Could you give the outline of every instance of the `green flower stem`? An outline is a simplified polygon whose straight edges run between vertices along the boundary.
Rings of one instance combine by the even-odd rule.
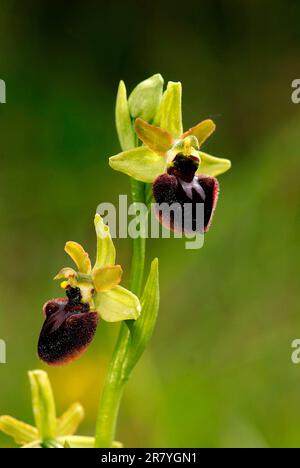
[[[115,434],[118,415],[121,400],[123,393],[124,386],[129,376],[125,368],[126,358],[130,348],[130,332],[128,326],[123,322],[121,326],[119,335],[112,358],[102,392],[96,426],[95,443],[95,448],[111,448],[115,439]],[[133,240],[133,252],[131,274],[131,290],[140,297],[143,282],[145,259],[146,238],[142,234],[145,226],[141,226],[141,236]],[[132,198],[134,202],[141,202],[145,203],[145,183],[131,180]]]
[[[126,380],[122,372],[124,363],[130,342],[130,333],[128,327],[122,322],[119,335],[111,361],[101,397],[96,427],[95,442],[95,448],[111,448],[114,439],[118,414],[124,386]]]
[[[142,288],[144,272],[145,262],[146,243],[145,230],[145,224],[139,227],[141,228],[140,237],[133,240],[133,252],[131,270],[131,291],[139,296],[140,296]],[[140,203],[146,203],[146,184],[135,180],[131,178],[131,184],[132,196],[133,202]]]

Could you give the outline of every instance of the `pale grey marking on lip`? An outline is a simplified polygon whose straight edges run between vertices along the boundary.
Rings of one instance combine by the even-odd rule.
[[[199,183],[198,178],[196,175],[191,182],[186,182],[179,178],[178,178],[181,185],[185,192],[187,196],[191,199],[193,198],[193,194],[192,191],[193,189],[200,195],[204,202],[206,198],[206,195],[204,191],[204,190]]]

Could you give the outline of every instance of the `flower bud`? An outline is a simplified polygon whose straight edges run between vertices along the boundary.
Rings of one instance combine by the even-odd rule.
[[[159,107],[161,100],[164,80],[160,74],[156,74],[151,77],[143,81],[136,86],[130,95],[128,101],[129,109],[130,113],[133,118],[137,118],[139,117],[148,122],[153,119]]]

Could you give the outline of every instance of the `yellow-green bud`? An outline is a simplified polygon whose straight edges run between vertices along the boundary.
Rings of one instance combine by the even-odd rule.
[[[154,117],[159,107],[162,97],[162,93],[164,81],[160,74],[156,74],[151,77],[143,81],[136,86],[130,95],[128,101],[129,109],[130,113],[133,118],[137,118],[139,117],[148,122],[150,122]]]

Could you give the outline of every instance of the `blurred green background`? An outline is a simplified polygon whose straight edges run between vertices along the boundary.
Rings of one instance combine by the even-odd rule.
[[[138,82],[159,71],[166,80],[183,81],[184,128],[210,116],[216,121],[218,131],[205,147],[208,152],[233,159],[232,171],[220,177],[221,193],[212,228],[201,251],[187,251],[179,240],[151,240],[148,245],[149,259],[159,256],[161,277],[161,304],[159,320],[148,352],[140,362],[126,389],[118,427],[118,438],[128,447],[179,447],[300,446],[300,366],[291,363],[291,341],[300,337],[299,278],[299,235],[300,107],[291,102],[291,82],[300,76],[300,3],[296,1],[241,1],[135,2],[2,0],[0,8],[0,77],[7,83],[7,104],[0,106],[0,249],[1,266],[0,299],[0,337],[7,342],[7,365],[0,365],[0,414],[10,414],[27,421],[32,421],[27,370],[44,366],[36,359],[36,344],[42,322],[42,305],[46,300],[61,295],[60,287],[51,280],[60,267],[70,264],[63,250],[65,240],[78,240],[94,255],[95,242],[92,220],[97,204],[103,201],[117,202],[118,194],[128,193],[129,179],[107,167],[107,157],[120,151],[114,126],[114,104],[118,80],[124,79],[129,90]],[[87,411],[80,433],[92,434],[98,398],[118,327],[101,322],[96,338],[83,358],[69,366],[49,370],[60,412],[72,401],[80,400]],[[123,264],[127,283],[131,252],[131,241],[118,240],[118,263]],[[0,446],[10,446],[10,439],[0,435]]]

